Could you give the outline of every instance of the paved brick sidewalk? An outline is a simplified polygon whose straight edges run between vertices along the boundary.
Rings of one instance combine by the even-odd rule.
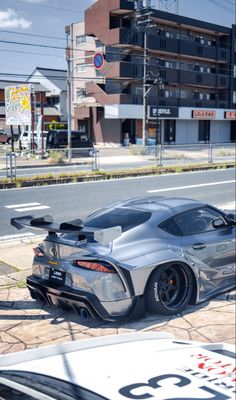
[[[50,344],[103,335],[116,334],[133,331],[164,331],[173,333],[177,339],[188,339],[206,342],[220,342],[235,343],[236,334],[235,327],[235,303],[236,291],[230,291],[198,306],[190,306],[182,313],[176,316],[168,317],[148,314],[143,320],[120,323],[106,323],[89,319],[83,319],[75,314],[41,304],[36,302],[30,298],[28,291],[24,286],[25,277],[30,273],[33,254],[32,247],[36,244],[29,241],[0,245],[0,260],[18,268],[18,272],[1,277],[0,286],[0,353],[5,353],[17,351],[28,348],[43,346]]]

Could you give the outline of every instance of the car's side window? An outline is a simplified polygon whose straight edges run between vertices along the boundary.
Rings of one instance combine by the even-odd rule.
[[[165,231],[175,236],[180,236],[182,235],[182,231],[181,230],[177,224],[174,218],[170,218],[159,225],[160,228]]]
[[[209,207],[205,207],[189,211],[176,216],[175,219],[176,223],[179,227],[184,235],[189,235],[202,233],[218,229],[213,226],[213,221],[220,219],[222,220],[222,226],[227,225],[226,221],[225,221],[220,213],[213,209]]]

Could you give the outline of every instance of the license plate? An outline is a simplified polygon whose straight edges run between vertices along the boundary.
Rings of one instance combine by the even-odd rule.
[[[55,282],[63,284],[65,283],[66,272],[58,270],[59,269],[51,268],[50,271],[49,275],[49,279]]]

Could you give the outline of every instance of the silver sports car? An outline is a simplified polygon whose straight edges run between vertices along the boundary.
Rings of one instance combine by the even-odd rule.
[[[67,222],[57,223],[49,216],[38,218],[27,216],[12,219],[10,223],[19,229],[25,226],[49,231],[43,242],[34,249],[35,254],[32,273],[26,280],[32,298],[45,301],[51,305],[61,307],[71,307],[84,317],[90,316],[109,321],[122,320],[141,317],[146,310],[167,315],[172,315],[180,312],[189,304],[195,304],[206,300],[235,286],[235,240],[236,222],[235,211],[225,212],[199,201],[184,198],[145,197],[147,198],[134,198],[102,208],[90,215],[83,221],[79,219]]]

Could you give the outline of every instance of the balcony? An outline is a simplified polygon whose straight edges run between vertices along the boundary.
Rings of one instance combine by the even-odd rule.
[[[86,85],[86,91],[88,95],[89,96],[93,96],[99,104],[103,105],[116,104],[132,104],[132,99],[131,95],[123,94],[124,93],[110,94],[106,93],[101,86],[93,82],[87,82]]]
[[[180,54],[187,56],[193,57],[197,59],[202,59],[215,60],[218,62],[226,63],[229,60],[230,54],[229,50],[225,48],[209,46],[193,41],[186,40],[177,38],[167,38],[155,35],[149,35],[148,43],[150,44],[148,46],[150,50],[161,51],[165,53]]]

